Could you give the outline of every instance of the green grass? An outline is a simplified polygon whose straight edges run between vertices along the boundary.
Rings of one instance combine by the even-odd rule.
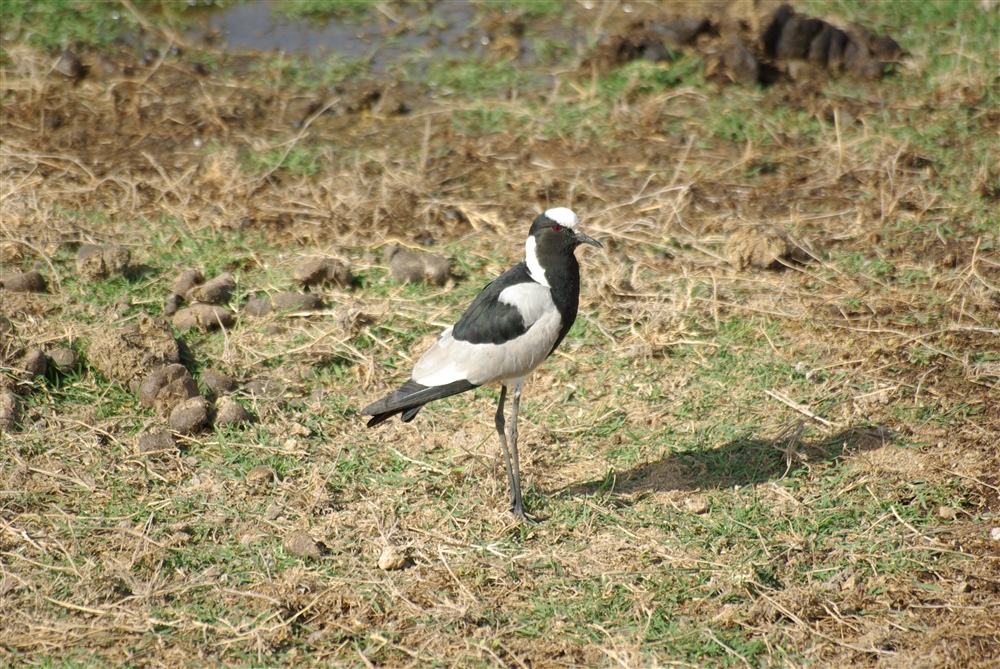
[[[291,53],[293,54],[266,55],[253,62],[250,69],[260,84],[278,90],[290,90],[313,92],[335,89],[342,84],[359,80],[369,74],[369,59],[348,57],[335,53],[326,54],[321,58],[316,58],[307,54]]]
[[[377,4],[376,0],[286,0],[275,4],[273,10],[278,14],[294,19],[299,18],[322,19],[330,17],[348,18],[357,19],[366,14]]]
[[[471,0],[476,4],[489,11],[500,11],[506,14],[513,14],[525,19],[553,18],[562,15],[565,11],[565,5],[559,0]]]
[[[468,97],[488,97],[493,98],[528,85],[533,75],[513,61],[505,60],[495,62],[468,60],[455,61],[435,60],[429,63],[427,71],[423,79],[430,88],[442,95]]]
[[[133,16],[120,7],[104,3],[93,3],[86,5],[70,0],[54,0],[47,2],[33,2],[29,0],[5,0],[0,7],[0,20],[5,26],[5,30],[17,30],[30,41],[47,50],[74,47],[80,44],[104,45],[116,35],[138,29],[138,23]]]
[[[104,48],[120,37],[137,34],[141,26],[140,20],[124,6],[116,2],[80,2],[76,0],[5,0],[0,5],[0,19],[6,33],[16,35],[18,39],[49,51],[68,48]],[[191,16],[199,9],[224,6],[228,0],[158,0],[154,2],[136,2],[135,6],[143,15],[143,19],[155,17],[158,24],[179,32],[189,25]]]
[[[261,153],[248,149],[243,156],[243,166],[246,171],[252,174],[260,174],[280,169],[297,176],[312,176],[320,172],[322,151],[319,147],[297,144],[291,147],[278,147]]]
[[[797,7],[801,12],[828,19],[834,18],[857,22],[879,33],[893,36],[907,51],[930,56],[927,73],[929,78],[918,83],[923,84],[944,83],[939,79],[945,75],[952,77],[965,71],[995,67],[999,57],[995,37],[1000,31],[1000,18],[995,11],[984,10],[974,3],[935,0],[910,7],[905,11],[899,11],[899,6],[888,0],[869,2],[862,0],[807,0]],[[998,92],[994,90],[985,93],[995,97]],[[961,45],[963,49],[949,49]]]
[[[464,134],[490,134],[502,132],[517,132],[519,127],[523,127],[523,123],[519,123],[516,116],[508,110],[498,109],[494,106],[483,104],[474,109],[462,110],[455,113],[451,120],[456,130]]]
[[[152,657],[183,666],[289,667],[308,657],[317,666],[849,666],[894,646],[898,663],[931,656],[937,638],[955,653],[996,638],[988,528],[995,526],[996,378],[970,371],[999,359],[993,301],[1000,222],[971,179],[992,160],[990,18],[955,2],[901,11],[888,3],[803,4],[801,11],[863,22],[940,58],[881,81],[818,80],[806,99],[792,82],[750,89],[705,81],[700,59],[685,55],[667,67],[637,62],[596,77],[566,69],[559,48],[543,67],[478,59],[408,65],[400,76],[420,105],[411,117],[336,113],[317,118],[306,133],[273,122],[279,112],[321,90],[371,83],[366,64],[267,57],[231,76],[221,58],[216,81],[199,80],[191,88],[211,112],[168,105],[169,87],[149,79],[167,118],[205,124],[206,155],[153,152],[167,179],[114,133],[63,136],[36,132],[34,115],[4,125],[12,192],[5,196],[5,254],[23,238],[19,268],[55,268],[62,280],[43,296],[3,295],[21,345],[69,344],[84,355],[97,332],[161,310],[179,269],[235,273],[234,309],[251,293],[298,289],[290,277],[299,257],[328,253],[350,259],[358,282],[352,290],[326,289],[322,315],[244,319],[227,332],[183,333],[189,370],[222,369],[239,381],[278,376],[285,389],[275,396],[236,398],[258,417],[252,425],[205,431],[162,458],[136,454],[135,439],[164,420],[92,368],[11,387],[25,409],[21,429],[0,434],[1,565],[11,585],[0,592],[0,609],[19,612],[0,628],[0,661],[50,667],[140,666]],[[498,388],[486,387],[427,406],[413,424],[364,429],[359,409],[408,375],[422,341],[456,319],[487,281],[521,258],[521,236],[533,211],[569,203],[609,242],[605,253],[585,248],[581,313],[561,348],[527,384],[520,415],[524,496],[539,525],[515,527],[506,514],[506,483],[493,424]],[[771,223],[814,245],[819,259],[783,271],[737,270],[724,260],[729,225]],[[380,254],[390,240],[412,244],[429,228],[460,278],[444,287],[395,283]],[[76,239],[128,244],[137,271],[89,283],[75,273]],[[51,90],[47,106],[67,99],[116,119],[113,95],[90,83]],[[90,161],[108,141],[122,152],[110,165],[87,163],[93,178],[47,156],[31,163],[16,156],[28,145]],[[45,27],[56,49],[74,29],[25,5],[5,6],[4,20]],[[283,540],[292,529],[305,529],[327,549],[320,559],[291,556]],[[398,191],[415,193],[416,205],[371,224],[369,212]],[[387,543],[409,551],[409,568],[384,572],[377,558]],[[513,15],[553,19],[559,3],[510,4]],[[826,101],[856,110],[858,121],[834,131]],[[217,154],[234,156],[232,181],[205,175]],[[251,487],[246,474],[259,464],[272,468],[274,482]],[[446,208],[460,209],[469,221],[434,227]],[[950,72],[976,85],[971,103]],[[958,254],[954,266],[939,261],[945,243]],[[33,91],[13,66],[6,80]],[[153,106],[142,132],[159,130]]]
[[[700,58],[684,56],[669,63],[654,63],[644,60],[636,60],[614,69],[599,80],[599,94],[610,102],[620,98],[633,99],[641,96],[664,91],[684,83],[701,83],[701,71],[703,64]]]

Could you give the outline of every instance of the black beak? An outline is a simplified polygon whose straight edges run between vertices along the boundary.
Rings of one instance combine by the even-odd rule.
[[[591,237],[581,232],[578,231],[574,233],[574,237],[577,243],[584,243],[595,246],[599,248],[603,248],[603,244],[599,242]]]

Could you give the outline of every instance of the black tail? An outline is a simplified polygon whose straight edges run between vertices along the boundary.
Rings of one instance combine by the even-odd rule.
[[[429,402],[471,390],[478,387],[464,380],[458,381],[442,386],[424,386],[410,379],[401,388],[363,409],[360,414],[373,417],[366,425],[372,427],[381,423],[395,415],[402,413],[402,422],[408,422],[413,419],[420,409]]]

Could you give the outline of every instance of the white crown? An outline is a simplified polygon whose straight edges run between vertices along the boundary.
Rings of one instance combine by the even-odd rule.
[[[545,216],[557,224],[575,230],[578,228],[579,220],[578,216],[570,209],[563,207],[556,207],[543,212]]]

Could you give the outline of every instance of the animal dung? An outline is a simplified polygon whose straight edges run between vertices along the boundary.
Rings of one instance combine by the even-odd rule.
[[[349,264],[336,259],[326,258],[312,258],[298,266],[293,272],[293,279],[305,286],[315,286],[330,285],[342,288],[350,288],[352,281],[351,268]]]
[[[131,253],[127,248],[116,246],[101,246],[90,244],[83,244],[77,252],[77,272],[90,281],[96,281],[103,280],[115,275],[124,273],[129,267],[131,260]]]
[[[46,291],[46,282],[43,276],[37,271],[32,270],[21,273],[16,273],[0,278],[0,286],[11,292],[18,293],[41,293]]]
[[[442,255],[409,250],[398,247],[391,247],[386,253],[389,260],[391,273],[394,279],[401,283],[420,283],[424,282],[437,286],[443,286],[451,276],[449,260]]]

